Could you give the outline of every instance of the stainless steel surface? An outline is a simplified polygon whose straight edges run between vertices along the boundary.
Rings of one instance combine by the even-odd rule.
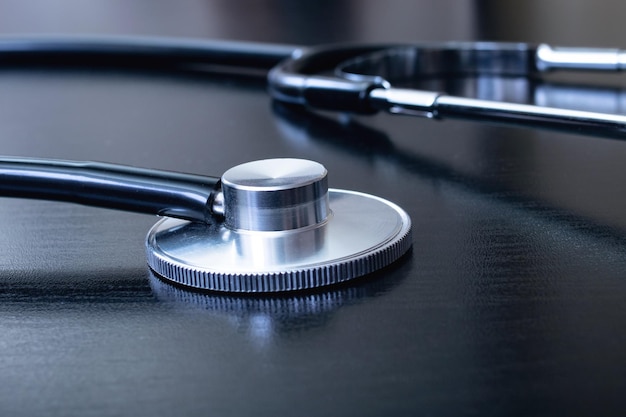
[[[626,137],[626,116],[619,115],[552,107],[545,107],[515,103],[460,97],[418,90],[389,88],[390,89],[375,89],[370,92],[370,98],[372,103],[376,108],[383,109],[393,114],[400,114],[433,118],[457,117],[469,119],[525,125],[536,127],[546,127],[565,130],[580,131],[590,133],[612,135],[619,137]]]
[[[301,229],[282,231],[254,231],[230,229],[222,224],[205,224],[165,219],[155,225],[146,239],[148,262],[153,270],[165,279],[191,287],[218,291],[239,292],[269,292],[299,290],[338,283],[373,272],[388,265],[402,256],[411,246],[411,220],[401,208],[385,200],[362,193],[330,189],[329,194],[331,213],[325,222]]]
[[[626,69],[626,52],[619,49],[613,49],[562,47],[555,47],[545,44],[541,44],[537,47],[536,56],[536,65],[538,70],[543,71],[567,69],[582,70],[621,71]]]
[[[590,134],[599,134],[614,135],[618,137],[626,137],[626,116],[550,107],[544,107],[514,103],[510,103],[442,95],[437,99],[434,109],[435,114],[441,117],[460,117],[470,119],[512,123],[516,124],[584,132]]]
[[[462,42],[452,42],[440,44],[429,44],[384,49],[348,60],[337,67],[335,74],[355,82],[369,81],[388,85],[386,89],[376,88],[369,91],[369,100],[373,107],[392,113],[432,118],[459,117],[469,119],[573,131],[626,138],[626,116],[595,111],[576,111],[571,109],[502,102],[497,96],[492,101],[465,97],[456,97],[444,90],[424,91],[414,88],[434,79],[451,78],[457,79],[470,77],[489,82],[496,78],[514,80],[537,77],[539,72],[553,69],[572,70],[621,70],[626,59],[624,52],[614,49],[580,48],[553,48],[544,44],[536,48],[524,43]]]
[[[364,76],[380,76],[394,85],[410,83],[428,77],[481,75],[516,76],[529,76],[535,72],[534,57],[535,50],[534,46],[526,43],[490,42],[422,42],[412,45],[396,45],[361,54],[338,65],[335,71],[335,75],[357,81]]]
[[[414,80],[420,77],[468,75],[531,76],[540,72],[556,70],[607,71],[620,71],[626,68],[626,51],[614,48],[595,48],[554,46],[543,43],[536,46],[528,43],[484,42],[446,42],[442,43],[424,43],[393,47],[356,57],[341,64],[335,74],[346,77],[353,77],[357,74],[377,75],[394,82]]]
[[[421,91],[412,89],[392,88],[380,89],[374,89],[370,92],[369,97],[370,101],[375,108],[387,111],[393,114],[401,114],[427,117],[432,118],[437,116],[436,107],[437,100],[441,94],[437,92]]]
[[[323,165],[312,161],[289,158],[283,158],[249,162],[232,168],[225,172],[222,177],[222,189],[224,197],[224,206],[225,226],[231,230],[270,231],[283,231],[318,225],[326,220],[329,213],[328,206],[328,191],[327,172]]]

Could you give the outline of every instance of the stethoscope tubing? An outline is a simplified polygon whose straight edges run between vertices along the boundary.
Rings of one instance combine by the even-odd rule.
[[[271,68],[268,78],[270,91],[275,99],[312,108],[364,114],[370,114],[382,110],[388,113],[440,119],[449,117],[510,124],[626,139],[626,116],[621,115],[452,96],[443,91],[432,91],[395,87],[395,78],[400,76],[414,82],[421,78],[453,76],[493,76],[539,78],[542,73],[559,70],[622,71],[626,66],[626,53],[616,49],[572,48],[554,48],[547,45],[536,46],[520,43],[447,43],[410,46],[405,45],[329,47],[305,50]]]
[[[409,50],[411,56],[432,54],[449,60],[445,65],[455,67],[457,72],[474,75],[497,74],[532,77],[545,72],[557,70],[583,70],[620,71],[626,68],[626,52],[616,49],[582,48],[556,48],[545,44],[537,46],[523,43],[451,42],[414,45],[334,45],[315,47],[232,41],[139,37],[26,37],[22,38],[0,38],[0,65],[95,66],[171,69],[185,68],[192,69],[232,68],[241,71],[256,71],[268,74],[268,89],[274,99],[315,109],[367,114],[385,111],[389,113],[434,118],[461,118],[546,128],[621,138],[626,137],[626,116],[619,115],[459,97],[440,92],[398,88],[385,76],[349,72],[350,63],[373,61],[372,55],[383,54],[383,58]],[[425,66],[414,71],[413,77],[437,75],[424,70]]]
[[[0,196],[69,202],[92,206],[178,218],[209,223],[215,219],[214,202],[219,193],[219,178],[97,162],[85,162],[30,158],[0,157]]]

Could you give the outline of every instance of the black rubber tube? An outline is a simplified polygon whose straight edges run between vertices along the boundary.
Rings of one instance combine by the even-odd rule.
[[[210,65],[238,67],[244,70],[268,70],[290,55],[299,47],[286,45],[231,41],[213,41],[194,39],[146,37],[69,37],[0,37],[0,66],[14,65],[39,66],[91,66],[121,68],[127,67],[165,69]]]
[[[0,157],[0,196],[61,201],[93,206],[207,222],[214,221],[214,216],[211,207],[219,185],[219,178],[131,167],[104,163],[64,161],[56,160]]]
[[[219,182],[218,178],[145,169],[102,163],[4,157],[0,157],[0,196],[62,201],[100,207],[208,222],[215,218],[211,208]],[[238,67],[244,70],[268,70],[293,53],[295,46],[242,42],[193,40],[188,39],[127,37],[40,37],[0,38],[0,66],[62,66],[157,69],[194,68],[208,65]]]

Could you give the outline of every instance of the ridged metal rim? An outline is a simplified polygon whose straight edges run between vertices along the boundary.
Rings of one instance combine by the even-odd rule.
[[[330,199],[349,199],[347,205],[353,208],[358,206],[360,211],[364,205],[384,206],[388,217],[392,212],[395,217],[386,223],[397,225],[386,235],[382,232],[376,243],[353,253],[311,264],[305,258],[300,265],[293,265],[292,261],[288,267],[259,272],[249,271],[238,272],[233,270],[221,271],[213,265],[198,265],[190,262],[179,252],[173,254],[161,245],[166,235],[168,239],[172,238],[170,231],[184,227],[186,222],[173,219],[164,219],[157,223],[147,235],[146,244],[148,264],[153,271],[166,280],[191,288],[214,291],[242,293],[264,293],[294,291],[316,288],[335,284],[366,275],[389,265],[405,254],[412,244],[411,222],[408,214],[396,205],[384,199],[365,194],[349,191],[330,189],[329,193]],[[330,206],[333,213],[328,222],[320,227],[332,228],[334,222],[344,221],[348,216],[336,211],[343,210],[343,206],[336,207]],[[370,213],[369,222],[376,222],[378,213]],[[208,233],[215,233],[216,228],[207,228]],[[184,239],[194,240],[187,234]],[[229,231],[229,234],[237,234],[237,231]],[[359,213],[365,217],[369,213]]]

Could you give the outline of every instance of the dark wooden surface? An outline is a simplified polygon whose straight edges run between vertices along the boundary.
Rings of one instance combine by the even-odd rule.
[[[252,298],[186,293],[152,278],[145,263],[143,239],[154,217],[50,202],[4,199],[0,201],[0,407],[1,415],[450,415],[624,415],[626,385],[626,195],[626,144],[616,140],[458,121],[439,122],[382,115],[345,121],[332,116],[297,113],[272,105],[262,80],[239,77],[10,68],[0,70],[0,140],[2,154],[103,161],[215,175],[243,161],[274,157],[300,157],[320,161],[329,168],[331,187],[358,190],[388,198],[409,211],[415,227],[413,252],[391,268],[347,286],[317,293],[275,298]],[[619,2],[532,1],[528,2],[438,1],[415,5],[402,1],[252,2],[83,2],[64,0],[37,6],[0,0],[1,33],[136,34],[250,40],[298,44],[340,41],[496,40],[545,41],[569,45],[626,46],[622,20],[626,8]],[[625,111],[619,91],[607,100],[615,112]],[[624,85],[624,77],[609,77],[610,84]],[[602,84],[600,74],[585,79]]]

